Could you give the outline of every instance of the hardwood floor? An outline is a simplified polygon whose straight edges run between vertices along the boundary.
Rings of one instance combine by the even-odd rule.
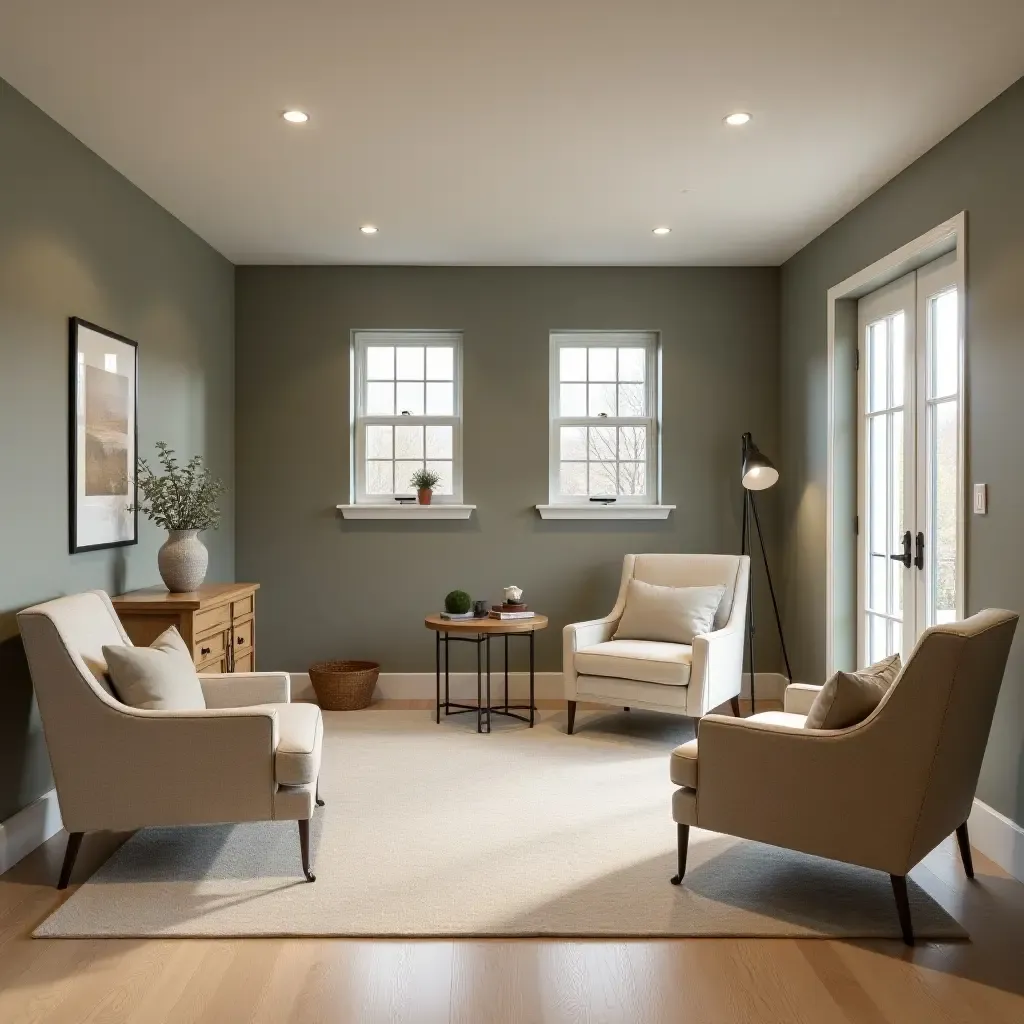
[[[899,941],[743,940],[707,939],[643,941],[460,940],[456,941],[270,940],[32,940],[31,930],[104,861],[125,837],[108,834],[87,836],[67,894],[55,891],[66,839],[62,832],[0,878],[0,1020],[5,1024],[123,1024],[242,1024],[335,1024],[434,1024],[487,1024],[491,1022],[625,1024],[775,1022],[790,1024],[1018,1024],[1024,1021],[1024,887],[975,850],[975,882],[965,879],[953,836],[914,870],[911,876],[970,930],[972,942],[922,944],[910,950]]]

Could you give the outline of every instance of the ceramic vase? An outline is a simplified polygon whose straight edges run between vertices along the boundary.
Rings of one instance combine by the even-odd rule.
[[[169,530],[167,539],[158,551],[158,567],[162,580],[171,593],[185,593],[197,590],[205,578],[208,568],[209,554],[207,549],[199,538],[199,530]]]

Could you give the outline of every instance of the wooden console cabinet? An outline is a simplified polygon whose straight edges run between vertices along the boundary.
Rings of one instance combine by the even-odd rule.
[[[255,593],[260,584],[252,583],[222,584],[208,583],[191,593],[172,594],[162,587],[140,589],[113,598],[112,602],[127,633],[136,646],[147,646],[171,625],[175,626],[193,653],[194,662],[199,672],[249,672],[255,670]]]

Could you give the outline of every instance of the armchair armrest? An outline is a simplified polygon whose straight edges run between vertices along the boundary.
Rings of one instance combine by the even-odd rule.
[[[111,700],[89,730],[82,730],[63,760],[80,766],[73,772],[60,771],[57,780],[65,826],[72,832],[100,829],[126,830],[152,825],[169,825],[273,819],[274,757],[280,734],[277,712],[267,707],[186,711],[152,711],[115,706]]]
[[[563,638],[566,643],[571,644],[571,650],[575,652],[585,647],[591,646],[610,640],[618,624],[620,616],[616,614],[611,614],[603,618],[568,624],[563,628]]]
[[[691,669],[686,698],[686,714],[698,719],[726,701],[739,695],[742,687],[743,659],[749,577],[749,556],[743,554],[740,558],[729,618],[720,629],[694,636],[692,646]]]
[[[918,763],[905,758],[906,737],[894,721],[880,716],[843,730],[813,730],[710,714],[699,723],[697,823],[700,827],[899,874],[909,871],[911,843],[928,768],[926,759]]]
[[[815,698],[822,687],[814,685],[801,683],[792,683],[787,686],[784,697],[784,712],[799,714],[806,716],[809,712]]]
[[[273,672],[254,672],[250,673],[213,673],[199,675],[200,682],[208,709],[242,708],[262,704],[290,702],[290,677],[287,673]]]
[[[575,701],[577,694],[577,675],[574,663],[574,654],[580,649],[610,640],[618,623],[621,613],[617,607],[611,613],[603,618],[568,624],[563,628],[563,677],[566,699]]]
[[[692,648],[691,675],[688,687],[687,712],[694,717],[700,717],[741,692],[745,633],[742,622],[732,621],[720,630],[694,636]]]

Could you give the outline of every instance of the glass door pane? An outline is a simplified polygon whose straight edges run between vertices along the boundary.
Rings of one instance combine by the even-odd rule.
[[[961,359],[960,314],[955,261],[946,256],[918,272],[919,316],[923,328],[918,344],[918,358],[924,383],[920,409],[921,448],[918,468],[923,515],[919,524],[924,541],[924,567],[920,575],[921,611],[920,628],[956,620],[962,610],[962,595],[958,594],[960,574],[962,505],[961,456]]]
[[[908,360],[913,360],[913,351],[908,352],[908,326],[914,319],[914,284],[912,275],[860,301],[861,340],[860,407],[861,414],[860,501],[859,660],[865,665],[902,650],[904,636],[914,631],[903,628],[907,614],[907,565],[891,556],[903,554],[905,532],[910,528],[908,509],[914,502],[913,489],[905,468],[913,459],[912,417],[905,415],[906,392],[913,375],[908,373]]]

